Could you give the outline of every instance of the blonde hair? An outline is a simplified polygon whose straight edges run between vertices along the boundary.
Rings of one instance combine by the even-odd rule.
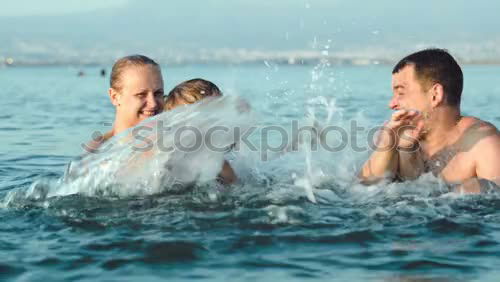
[[[161,69],[158,63],[150,58],[143,55],[132,55],[126,56],[121,58],[117,60],[113,66],[110,76],[110,87],[116,90],[121,90],[121,75],[125,69],[131,66],[140,66],[151,65],[158,68],[158,70],[161,74]]]
[[[196,78],[181,83],[172,89],[169,93],[165,100],[165,110],[170,110],[179,104],[183,102],[186,104],[191,104],[196,102],[206,97],[222,96],[222,93],[218,87],[213,83],[204,79]]]

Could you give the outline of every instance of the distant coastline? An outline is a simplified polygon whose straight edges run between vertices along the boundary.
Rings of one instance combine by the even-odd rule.
[[[387,54],[381,55],[379,50],[373,54],[352,54],[344,52],[328,52],[328,50],[294,51],[255,51],[239,49],[240,50],[229,50],[224,49],[210,52],[203,51],[192,54],[185,54],[172,52],[167,55],[155,54],[155,52],[149,52],[147,54],[163,64],[170,65],[245,65],[266,64],[269,68],[273,65],[315,65],[322,63],[333,65],[362,66],[375,65],[393,65],[400,56],[399,52],[387,52]],[[0,56],[0,66],[63,66],[67,65],[88,66],[96,65],[94,66],[111,65],[114,61],[116,57],[109,53],[99,57],[93,56],[88,57],[82,56],[73,56],[69,57],[52,55],[36,56],[19,54],[15,56]],[[471,57],[458,54],[457,58],[460,63],[464,65],[500,65],[500,56],[494,56],[493,58]]]

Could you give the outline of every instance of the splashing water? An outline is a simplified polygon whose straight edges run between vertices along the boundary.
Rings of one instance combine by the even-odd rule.
[[[312,278],[320,279],[394,281],[404,280],[427,281],[437,277],[438,281],[472,280],[497,281],[500,246],[500,198],[498,193],[468,196],[449,193],[444,183],[430,174],[413,181],[363,186],[356,182],[356,170],[369,152],[357,152],[349,146],[342,150],[332,151],[314,148],[314,143],[322,140],[315,135],[294,136],[298,149],[281,152],[265,161],[260,158],[262,152],[243,147],[226,154],[222,152],[236,140],[224,131],[216,141],[222,151],[166,151],[152,145],[150,155],[130,147],[142,148],[150,144],[143,139],[127,138],[133,132],[126,132],[105,144],[114,144],[109,149],[74,160],[64,177],[59,179],[64,164],[68,162],[70,141],[59,157],[59,151],[41,152],[33,145],[15,145],[25,151],[19,157],[0,152],[0,196],[4,198],[0,215],[2,221],[0,247],[3,257],[0,277],[6,280],[41,279],[52,280],[135,280],[154,281],[165,279],[213,281],[243,279],[302,281]],[[352,118],[362,125],[378,124],[385,114],[370,106],[381,105],[384,89],[378,83],[390,77],[390,69],[380,66],[374,69],[338,67],[357,82],[348,83],[356,96],[343,97],[337,80],[330,81],[329,69],[314,69],[318,72],[312,86],[310,66],[279,67],[278,72],[264,65],[256,69],[246,69],[235,84],[254,104],[254,111],[265,113],[256,120],[263,124],[282,124],[283,119],[295,119],[318,130],[332,125],[347,128]],[[166,147],[180,140],[186,148],[194,144],[195,136],[186,131],[181,138],[171,140],[175,128],[191,125],[207,129],[212,125],[244,128],[257,123],[250,113],[234,112],[238,102],[227,95],[227,99],[190,106],[160,115],[141,124],[140,135]],[[31,97],[27,107],[35,114],[48,107],[60,93],[51,91],[51,87],[22,88],[36,84],[24,82],[31,72],[37,74],[38,69],[11,68],[19,73],[19,89],[11,99],[18,104],[17,98]],[[222,188],[213,181],[223,158],[228,158],[241,182]],[[62,111],[46,111],[55,116],[47,122],[61,124],[58,139],[71,139],[60,131],[92,130],[95,124],[71,130],[76,124]],[[495,120],[493,96],[475,95],[468,110],[492,114],[487,119]],[[95,113],[85,108],[101,109],[103,105],[89,101],[75,105],[75,99],[59,100],[64,107],[75,107],[75,117],[84,118]],[[36,133],[30,126],[38,120],[24,114],[22,119],[4,118],[20,129]],[[485,69],[476,76],[492,82],[498,73],[498,68]],[[81,80],[67,82],[67,86],[79,90],[99,83]],[[51,128],[36,137],[39,144],[50,145]],[[227,67],[208,67],[207,76],[220,71],[221,77],[227,74]],[[488,83],[473,83],[476,93],[487,93]],[[169,129],[159,136],[156,128],[161,120]],[[328,135],[325,140],[338,145],[338,136]],[[270,83],[258,75],[272,71]],[[270,101],[265,95],[268,86],[276,99]],[[4,107],[5,115],[16,115],[17,110]],[[367,138],[364,131],[349,142]],[[3,131],[2,139],[6,139],[9,131]],[[290,81],[285,85],[279,83],[280,79]],[[185,72],[192,73],[198,69],[193,67]],[[13,130],[11,141],[18,137]],[[337,84],[338,93],[330,84]],[[46,90],[38,96],[39,88]],[[66,83],[64,78],[56,83]]]
[[[104,144],[95,152],[90,152],[70,163],[63,178],[54,183],[36,182],[25,191],[12,191],[6,198],[7,204],[17,197],[39,199],[76,194],[91,196],[127,196],[150,195],[183,188],[190,185],[204,183],[208,181],[215,180],[222,167],[225,153],[238,142],[239,136],[248,130],[252,118],[246,102],[236,97],[222,97],[214,99],[207,99],[196,104],[169,111],[147,120],[132,128],[114,137]]]

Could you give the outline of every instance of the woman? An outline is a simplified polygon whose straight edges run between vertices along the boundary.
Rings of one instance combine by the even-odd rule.
[[[133,55],[120,58],[114,65],[110,77],[110,87],[108,91],[110,99],[116,110],[113,128],[108,132],[103,135],[97,132],[92,135],[93,139],[82,147],[86,152],[78,158],[81,161],[74,167],[72,163],[68,166],[65,179],[69,179],[87,174],[89,163],[97,158],[97,155],[92,156],[91,154],[105,153],[109,147],[104,147],[103,144],[114,136],[138,124],[142,121],[163,111],[164,104],[163,95],[164,97],[163,82],[160,66],[154,60],[142,55]],[[106,162],[102,162],[100,166],[106,166]],[[126,165],[133,166],[138,164],[136,163]]]
[[[137,125],[142,121],[163,111],[164,105],[164,94],[163,81],[160,67],[154,60],[142,55],[132,55],[121,58],[114,65],[110,77],[110,87],[108,92],[111,102],[115,107],[116,112],[112,130],[102,135],[98,135],[84,148],[89,152],[95,152],[103,143],[119,133]]]

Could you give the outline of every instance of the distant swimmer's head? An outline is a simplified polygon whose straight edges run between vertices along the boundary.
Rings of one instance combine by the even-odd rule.
[[[192,104],[203,99],[207,97],[215,97],[222,96],[222,93],[218,87],[213,83],[209,81],[202,79],[198,78],[196,79],[192,79],[181,83],[175,87],[170,91],[168,95],[165,99],[165,110],[170,110],[176,107],[181,105]]]
[[[426,114],[430,113],[435,109],[439,107],[450,107],[459,109],[463,84],[463,74],[461,68],[455,60],[446,50],[440,49],[427,49],[408,55],[397,63],[392,72],[392,84],[393,96],[390,102],[390,108],[396,110],[406,109],[409,110],[416,110]]]
[[[113,66],[110,77],[110,84],[109,95],[112,102],[116,109],[116,116],[115,123],[119,123],[119,127],[133,127],[143,120],[162,112],[164,107],[164,91],[163,80],[160,67],[154,60],[142,55],[134,55],[121,58]]]

